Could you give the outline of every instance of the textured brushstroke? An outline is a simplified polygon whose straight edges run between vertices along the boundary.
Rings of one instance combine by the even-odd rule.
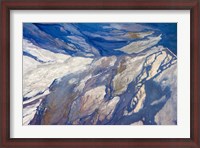
[[[165,40],[165,33],[156,28],[146,24],[107,24],[83,24],[35,24],[25,23],[24,28],[23,51],[23,125],[122,125],[172,125],[177,124],[177,59],[175,54],[167,48],[159,44],[162,40]],[[164,39],[162,37],[164,33]]]

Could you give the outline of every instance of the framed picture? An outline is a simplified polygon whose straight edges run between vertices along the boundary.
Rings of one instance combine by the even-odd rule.
[[[199,104],[199,8],[199,0],[147,1],[122,0],[114,1],[79,1],[20,1],[2,1],[1,6],[1,52],[0,57],[2,61],[1,66],[1,147],[135,147],[191,147],[198,148],[200,144],[200,138],[199,117],[200,113]]]

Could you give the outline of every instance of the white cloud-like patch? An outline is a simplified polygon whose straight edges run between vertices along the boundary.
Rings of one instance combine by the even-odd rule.
[[[126,24],[122,23],[123,24],[117,23],[113,23],[108,26],[105,26],[102,28],[106,29],[110,29],[115,28],[113,29],[123,30],[135,32],[142,31],[146,29],[154,30],[154,29],[148,26],[138,24],[134,23],[135,24],[131,23],[124,23]]]

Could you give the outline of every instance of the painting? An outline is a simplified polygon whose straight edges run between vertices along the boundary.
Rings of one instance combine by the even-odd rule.
[[[142,126],[147,125],[177,125],[177,23],[116,23],[93,23],[23,23],[23,43],[22,47],[23,51],[23,96],[22,100],[23,104],[23,125],[123,125],[138,125]]]

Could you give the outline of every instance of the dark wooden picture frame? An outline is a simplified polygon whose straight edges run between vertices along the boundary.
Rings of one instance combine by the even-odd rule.
[[[200,67],[199,60],[200,54],[199,41],[200,27],[199,19],[200,15],[199,8],[199,0],[154,0],[150,1],[146,0],[97,0],[94,1],[90,0],[72,0],[62,1],[50,0],[30,1],[10,0],[1,2],[1,47],[0,54],[1,64],[0,70],[1,86],[0,90],[1,108],[1,119],[0,123],[1,135],[1,140],[0,147],[63,147],[126,147],[171,147],[185,147],[200,148],[200,101],[199,88],[200,87],[199,74]],[[145,138],[134,139],[130,138],[123,139],[121,138],[113,139],[115,138],[102,138],[98,139],[92,138],[84,138],[60,139],[20,138],[15,139],[10,137],[10,26],[10,10],[190,10],[190,33],[191,31],[190,37],[191,41],[190,48],[191,52],[190,71],[190,93],[191,91],[190,98],[190,119],[190,138],[151,138],[153,139]]]

